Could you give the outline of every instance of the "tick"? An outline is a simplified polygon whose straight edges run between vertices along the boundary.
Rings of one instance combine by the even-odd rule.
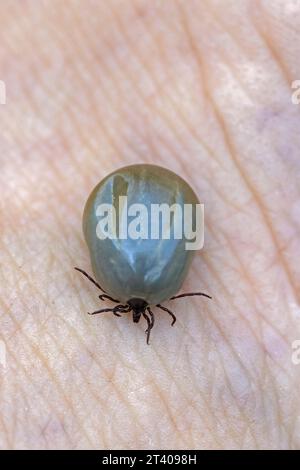
[[[187,247],[188,238],[183,224],[187,221],[192,229],[196,222],[196,210],[189,212],[188,217],[183,216],[187,207],[194,209],[199,203],[197,196],[187,182],[170,170],[152,164],[137,164],[124,167],[108,175],[94,188],[85,205],[83,216],[83,233],[88,246],[95,279],[80,268],[75,268],[97,287],[102,293],[98,296],[101,301],[109,300],[117,305],[88,313],[92,315],[108,312],[120,317],[122,313],[132,312],[133,323],[138,323],[142,316],[147,322],[146,336],[148,345],[155,318],[151,307],[155,306],[172,316],[172,327],[176,320],[175,314],[161,303],[188,296],[202,296],[212,299],[210,295],[200,292],[194,292],[175,295],[180,289],[196,251]],[[175,225],[179,231],[175,235]]]

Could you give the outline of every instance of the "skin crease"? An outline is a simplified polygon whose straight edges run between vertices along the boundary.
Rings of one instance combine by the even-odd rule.
[[[101,449],[189,449],[270,448],[291,449],[300,448],[300,366],[292,362],[293,342],[300,339],[299,265],[300,176],[299,105],[292,104],[292,82],[300,78],[300,3],[293,1],[174,0],[162,1],[130,0],[6,1],[1,2],[0,79],[6,83],[6,105],[0,105],[1,263],[1,347],[6,346],[6,367],[1,366],[0,447],[24,449]],[[85,312],[110,304],[100,303],[97,290],[72,269],[77,265],[91,273],[89,255],[81,231],[82,210],[89,192],[105,175],[121,166],[142,162],[163,165],[187,179],[205,204],[206,222],[205,247],[196,256],[182,291],[202,290],[214,296],[213,301],[200,298],[180,299],[171,304],[178,321],[171,329],[169,316],[158,310],[149,347],[145,345],[144,322],[134,325],[130,319],[106,315],[90,318]]]

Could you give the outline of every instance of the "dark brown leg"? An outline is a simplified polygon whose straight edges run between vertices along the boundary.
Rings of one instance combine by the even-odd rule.
[[[122,313],[127,312],[129,311],[129,307],[128,307],[125,305],[120,304],[113,308],[106,308],[95,311],[90,313],[89,311],[88,313],[89,315],[93,315],[101,313],[110,312],[119,317],[121,316],[118,312]]]
[[[147,335],[147,344],[149,344],[150,333],[152,328],[152,324],[149,318],[145,312],[144,311],[143,316],[146,319],[148,327],[147,328],[145,331],[145,332]]]
[[[119,303],[120,301],[115,299],[110,296],[106,294],[101,294],[100,296],[99,294],[99,299],[103,301],[103,300],[107,299],[113,301],[111,302]]]
[[[88,279],[99,289],[103,292],[105,293],[107,292],[103,289],[102,288],[92,277],[83,270],[79,268],[75,267],[73,268],[81,273]]]
[[[209,295],[204,293],[198,292],[192,292],[190,293],[185,293],[171,297],[169,300],[171,300],[183,297],[190,296],[194,296],[198,295],[200,296],[204,296],[210,299],[212,299],[213,298]]]
[[[147,310],[150,316],[151,322],[151,329],[153,328],[155,319],[154,315],[149,306],[148,305]]]
[[[156,306],[161,309],[167,312],[173,319],[172,323],[171,324],[172,327],[176,321],[176,317],[173,313],[173,312],[169,310],[169,309],[165,307],[160,304],[157,304]]]

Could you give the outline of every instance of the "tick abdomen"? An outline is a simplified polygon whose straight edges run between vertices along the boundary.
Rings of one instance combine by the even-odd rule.
[[[112,173],[96,186],[89,198],[85,207],[83,227],[85,236],[90,252],[94,274],[98,281],[108,293],[124,302],[133,297],[144,298],[150,305],[159,303],[169,298],[179,290],[185,277],[195,251],[185,249],[186,240],[184,233],[181,239],[174,239],[174,218],[171,211],[170,226],[166,228],[170,233],[170,237],[165,239],[151,239],[151,232],[152,225],[151,212],[153,205],[165,204],[169,206],[176,204],[184,210],[184,204],[199,204],[198,198],[188,184],[181,178],[169,170],[152,165],[142,164],[125,167]],[[147,211],[147,219],[142,236],[149,236],[145,238],[132,239],[108,238],[101,240],[97,235],[97,227],[100,218],[97,213],[100,204],[112,205],[115,209],[117,215],[114,227],[118,233],[123,229],[124,235],[127,227],[127,234],[134,216],[123,217],[124,211],[136,204],[143,205]],[[126,206],[120,207],[120,198],[126,197]],[[164,227],[160,224],[159,234],[161,238]],[[148,235],[145,229],[148,225]]]

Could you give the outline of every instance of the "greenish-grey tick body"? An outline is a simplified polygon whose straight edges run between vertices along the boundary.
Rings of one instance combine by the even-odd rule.
[[[133,311],[133,322],[138,322],[142,315],[147,321],[147,344],[154,321],[154,315],[149,306],[154,305],[169,313],[173,317],[172,326],[177,319],[170,310],[160,305],[162,301],[190,295],[201,295],[211,298],[208,294],[197,292],[175,296],[184,281],[195,251],[186,249],[187,238],[183,229],[181,239],[174,236],[175,213],[171,211],[169,221],[170,236],[166,239],[162,227],[157,238],[151,237],[151,224],[153,224],[151,208],[164,204],[168,207],[175,205],[184,212],[184,208],[187,204],[194,208],[199,202],[195,193],[183,179],[171,171],[155,165],[145,164],[136,164],[119,169],[108,175],[94,188],[86,203],[83,216],[83,232],[89,249],[92,266],[96,281],[81,269],[75,268],[83,274],[104,293],[99,296],[101,300],[108,299],[118,304],[114,307],[98,310],[92,314],[110,311],[118,317],[122,313]],[[110,220],[114,229],[115,237],[103,237],[103,225],[101,231],[99,224],[103,210],[112,208]],[[134,238],[128,236],[131,223],[135,225]],[[149,230],[148,234],[139,230],[142,221]],[[193,210],[191,224],[195,225],[195,210]],[[127,213],[125,209],[122,205],[125,200]],[[143,215],[137,219],[136,214]],[[130,206],[133,210],[130,215]],[[145,210],[147,215],[145,221]]]

